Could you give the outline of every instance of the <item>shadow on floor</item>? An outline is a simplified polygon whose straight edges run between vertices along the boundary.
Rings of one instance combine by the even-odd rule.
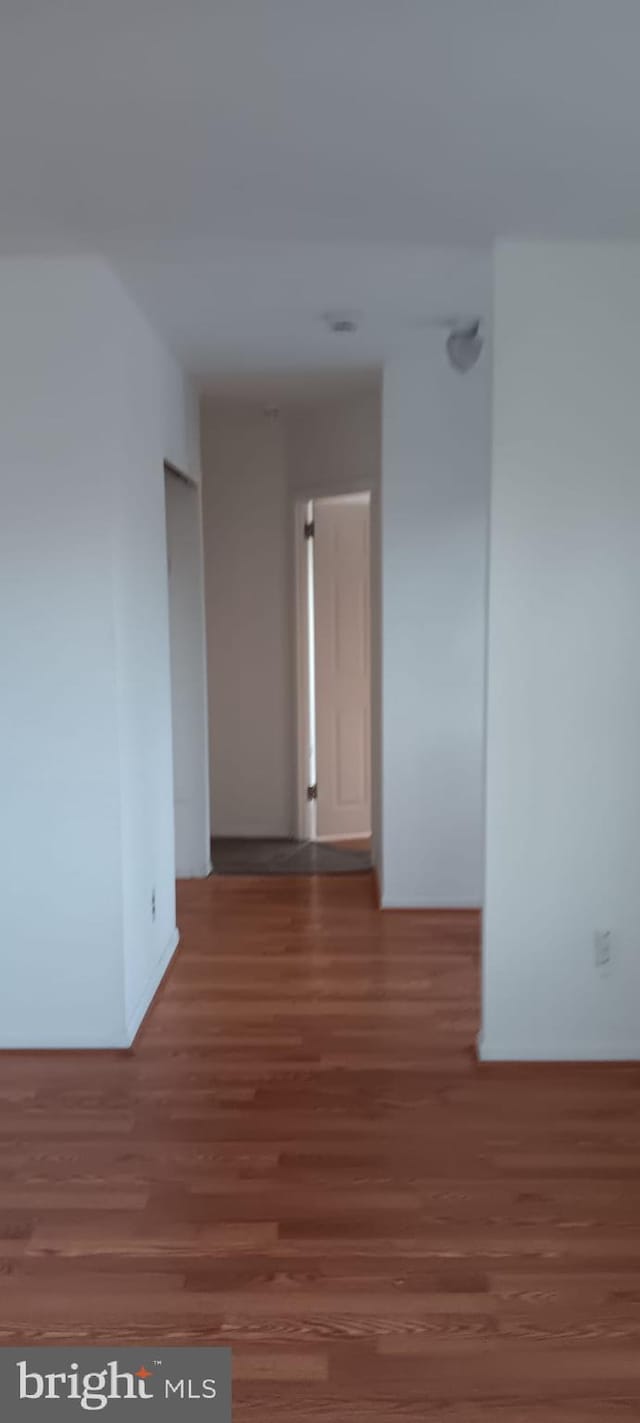
[[[213,873],[220,876],[239,875],[284,875],[345,874],[366,871],[372,868],[371,850],[368,841],[363,841],[363,848],[353,848],[353,841],[346,845],[284,839],[254,839],[214,837],[212,841],[212,853]]]

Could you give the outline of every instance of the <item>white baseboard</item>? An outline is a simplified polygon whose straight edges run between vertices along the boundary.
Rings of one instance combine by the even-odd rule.
[[[427,911],[442,913],[464,910],[480,913],[483,908],[476,899],[469,899],[451,900],[444,904],[440,901],[412,899],[410,902],[393,898],[385,895],[381,905],[382,909],[394,910]]]
[[[477,1039],[477,1050],[479,1061],[486,1062],[572,1062],[578,1063],[620,1061],[640,1062],[640,1041],[626,1041],[619,1039],[601,1042],[572,1041],[564,1039],[560,1041],[543,1041],[523,1038],[516,1042],[497,1038],[488,1038],[481,1032]]]
[[[178,946],[180,936],[177,927],[173,932],[160,958],[156,963],[134,1008],[127,1018],[127,1039],[126,1046],[131,1046],[146,1013],[153,999],[166,970]]]
[[[56,1035],[50,1038],[46,1036],[39,1041],[25,1040],[24,1034],[3,1034],[0,1040],[0,1051],[38,1052],[43,1051],[121,1052],[129,1045],[123,1039],[122,1020],[120,1018],[118,1028],[104,1037],[99,1036],[90,1040],[82,1033]]]

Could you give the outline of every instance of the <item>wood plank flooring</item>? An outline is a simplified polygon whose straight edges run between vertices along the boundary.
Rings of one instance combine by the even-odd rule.
[[[597,1423],[640,1418],[640,1070],[632,1066],[478,1067],[473,1050],[478,1014],[479,926],[476,914],[375,913],[370,876],[321,879],[212,880],[180,886],[181,949],[133,1051],[122,1054],[5,1054],[0,1057],[0,1342],[128,1343],[223,1342],[234,1346],[234,1423],[396,1423],[400,1418],[451,1423]]]

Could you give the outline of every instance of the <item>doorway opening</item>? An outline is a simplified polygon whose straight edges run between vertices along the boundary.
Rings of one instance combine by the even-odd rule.
[[[224,837],[215,834],[212,844],[214,873],[223,875],[244,874],[341,874],[368,871],[372,868],[371,753],[371,582],[370,493],[351,494],[294,501],[293,614],[295,683],[291,713],[292,826],[290,835],[259,839],[254,836]]]
[[[301,841],[326,847],[326,854],[357,855],[360,868],[370,865],[372,824],[371,767],[371,512],[369,492],[301,501],[296,513],[296,562],[298,751],[297,832]]]

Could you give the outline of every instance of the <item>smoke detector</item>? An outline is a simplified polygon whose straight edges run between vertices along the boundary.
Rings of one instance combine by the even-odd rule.
[[[452,368],[462,374],[466,374],[477,363],[483,347],[483,338],[480,331],[480,320],[476,319],[464,325],[457,325],[451,330],[446,342],[447,357]]]
[[[484,347],[483,320],[479,316],[465,317],[451,315],[441,315],[423,318],[417,324],[421,330],[431,329],[446,332],[445,350],[448,361],[452,369],[464,375],[475,366]]]

